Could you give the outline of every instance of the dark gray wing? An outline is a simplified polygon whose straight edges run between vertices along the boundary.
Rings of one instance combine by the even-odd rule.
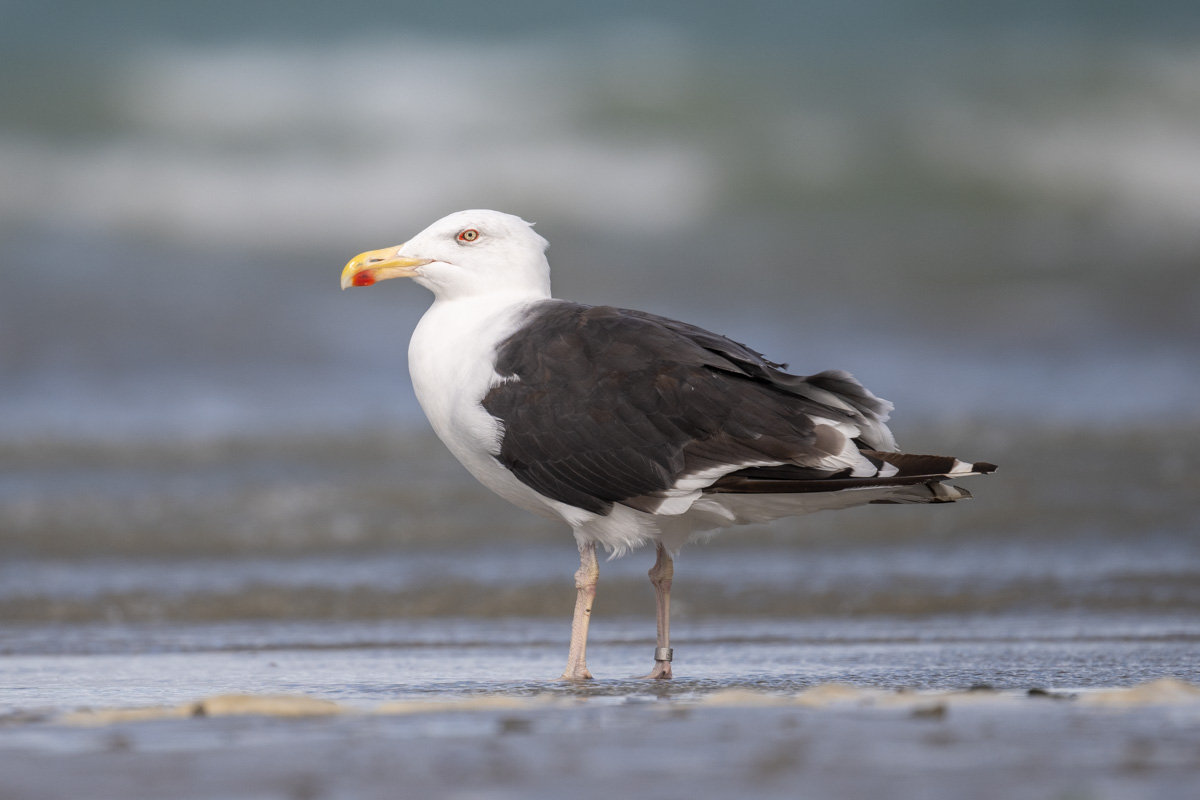
[[[496,370],[503,379],[482,400],[485,409],[504,424],[498,459],[523,483],[554,500],[605,515],[616,502],[652,511],[682,477],[711,473],[713,479],[747,465],[769,463],[792,465],[789,478],[834,478],[846,470],[828,468],[827,460],[846,446],[845,438],[830,426],[816,426],[812,417],[858,424],[866,449],[892,450],[895,446],[882,423],[890,407],[843,372],[827,372],[809,377],[793,376],[749,348],[700,328],[642,312],[548,300],[532,307],[527,325],[498,346]]]

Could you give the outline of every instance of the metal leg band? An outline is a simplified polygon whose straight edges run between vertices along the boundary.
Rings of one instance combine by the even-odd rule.
[[[654,660],[657,662],[671,662],[673,659],[673,650],[670,648],[659,647],[655,649]]]

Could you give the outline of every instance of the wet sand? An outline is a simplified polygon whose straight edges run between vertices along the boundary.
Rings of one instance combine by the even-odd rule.
[[[430,796],[519,798],[643,796],[680,797],[793,797],[1054,798],[1193,797],[1200,778],[1200,687],[1162,681],[1129,689],[1076,693],[894,692],[825,684],[792,694],[768,694],[730,688],[686,700],[656,698],[650,688],[589,697],[566,691],[531,697],[489,696],[436,701],[406,700],[361,709],[303,696],[224,696],[168,708],[74,713],[43,722],[8,721],[0,731],[0,796],[17,798],[410,797]]]
[[[646,553],[604,564],[588,658],[596,682],[582,687],[553,683],[563,666],[577,554],[563,530],[530,521],[450,469],[447,455],[422,438],[373,447],[277,447],[271,442],[215,450],[69,452],[11,451],[0,502],[0,800],[34,798],[688,797],[1071,798],[1195,798],[1200,777],[1200,567],[1194,502],[1196,457],[1187,436],[1172,428],[1147,437],[1128,432],[1029,433],[983,440],[970,431],[942,432],[951,443],[969,441],[1008,470],[978,487],[978,500],[945,508],[871,508],[729,535],[685,551],[677,564],[672,627],[676,680],[664,685],[629,678],[649,671],[654,632]]]

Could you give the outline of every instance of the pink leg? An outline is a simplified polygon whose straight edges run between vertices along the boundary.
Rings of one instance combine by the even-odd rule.
[[[670,591],[673,577],[673,559],[660,543],[656,550],[656,561],[648,574],[655,591],[657,619],[657,646],[655,652],[655,664],[650,674],[645,678],[668,680],[672,678],[672,651],[669,644]]]
[[[567,666],[560,679],[576,681],[593,679],[586,665],[586,648],[589,622],[597,586],[599,570],[596,554],[595,543],[589,543],[580,547],[580,567],[575,576],[577,594]]]

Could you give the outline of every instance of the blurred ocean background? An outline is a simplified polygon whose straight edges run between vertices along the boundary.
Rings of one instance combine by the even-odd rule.
[[[407,382],[406,341],[431,297],[403,281],[339,293],[340,267],[359,251],[397,244],[451,210],[490,206],[534,220],[548,240],[558,297],[647,309],[723,332],[804,373],[843,367],[898,406],[891,423],[902,447],[1000,463],[1000,473],[967,483],[977,500],[948,507],[873,507],[729,532],[678,561],[675,629],[678,674],[743,675],[764,652],[772,672],[807,680],[800,654],[853,639],[885,666],[812,675],[890,684],[1112,683],[1165,674],[1196,679],[1200,593],[1200,3],[1063,0],[977,4],[939,2],[395,3],[6,2],[0,6],[0,654],[33,659],[0,706],[96,701],[98,691],[46,692],[47,657],[115,653],[375,648],[383,675],[405,649],[450,641],[444,665],[472,641],[511,658],[513,642],[544,648],[544,660],[510,661],[510,677],[553,677],[565,652],[576,558],[568,531],[512,508],[475,483],[430,434]],[[621,673],[625,649],[644,671],[654,636],[645,552],[602,567],[592,672]],[[1089,645],[1026,662],[991,658],[936,674],[886,665],[886,642],[959,641],[965,633],[1011,644],[1026,635]]]

